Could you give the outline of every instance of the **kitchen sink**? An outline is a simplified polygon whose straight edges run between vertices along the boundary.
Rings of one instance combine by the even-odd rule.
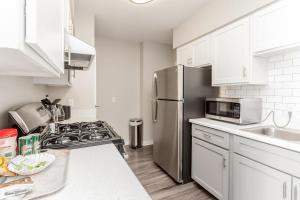
[[[300,131],[293,130],[289,129],[286,129],[276,128],[272,126],[266,126],[262,127],[257,127],[253,128],[243,129],[243,131],[245,131],[261,135],[263,135],[267,136],[284,140],[299,142],[300,142]]]

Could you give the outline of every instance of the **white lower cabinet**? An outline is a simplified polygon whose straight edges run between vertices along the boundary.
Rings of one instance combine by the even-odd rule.
[[[300,200],[300,152],[290,150],[255,140],[230,134],[221,129],[217,129],[206,127],[201,125],[193,124],[192,129],[192,179],[198,183],[217,198],[223,200]]]
[[[229,153],[228,151],[214,145],[208,143],[196,138],[192,138],[192,179],[198,183],[204,188],[216,197],[221,200],[228,200],[229,190],[228,186],[229,184]]]
[[[291,189],[292,177],[289,175],[281,172],[272,168],[249,159],[236,154],[234,154],[233,163],[233,200],[291,200]]]

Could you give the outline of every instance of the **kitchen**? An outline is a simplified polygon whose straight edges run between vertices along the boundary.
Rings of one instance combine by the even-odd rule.
[[[5,0],[0,8],[0,22],[2,29],[0,33],[0,87],[2,91],[0,102],[0,138],[1,178],[0,199],[134,199],[211,199],[234,200],[299,200],[300,180],[300,29],[298,25],[300,3],[296,0],[255,0],[251,1],[217,0],[109,0],[77,0]],[[31,165],[33,158],[45,159],[29,169],[41,171],[23,173],[18,170],[25,166],[24,160]],[[6,142],[11,142],[10,155],[6,154]],[[34,143],[37,137],[40,142]]]

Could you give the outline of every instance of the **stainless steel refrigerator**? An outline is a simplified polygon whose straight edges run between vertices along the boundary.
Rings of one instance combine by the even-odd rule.
[[[153,104],[152,109],[154,128],[154,135],[153,156],[154,162],[158,165],[176,181],[179,183],[188,183],[191,179],[191,124],[187,121],[191,118],[195,118],[204,117],[205,107],[204,101],[206,97],[210,97],[218,95],[218,89],[211,87],[211,67],[196,68],[179,65],[178,66],[172,67],[155,72],[153,78]]]

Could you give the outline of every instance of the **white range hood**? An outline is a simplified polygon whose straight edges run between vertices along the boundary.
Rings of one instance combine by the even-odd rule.
[[[66,32],[65,35],[65,45],[66,49],[65,54],[65,68],[68,69],[83,70],[87,70],[90,66],[93,61],[94,57],[95,57],[96,51],[94,47],[86,43],[72,35]]]

